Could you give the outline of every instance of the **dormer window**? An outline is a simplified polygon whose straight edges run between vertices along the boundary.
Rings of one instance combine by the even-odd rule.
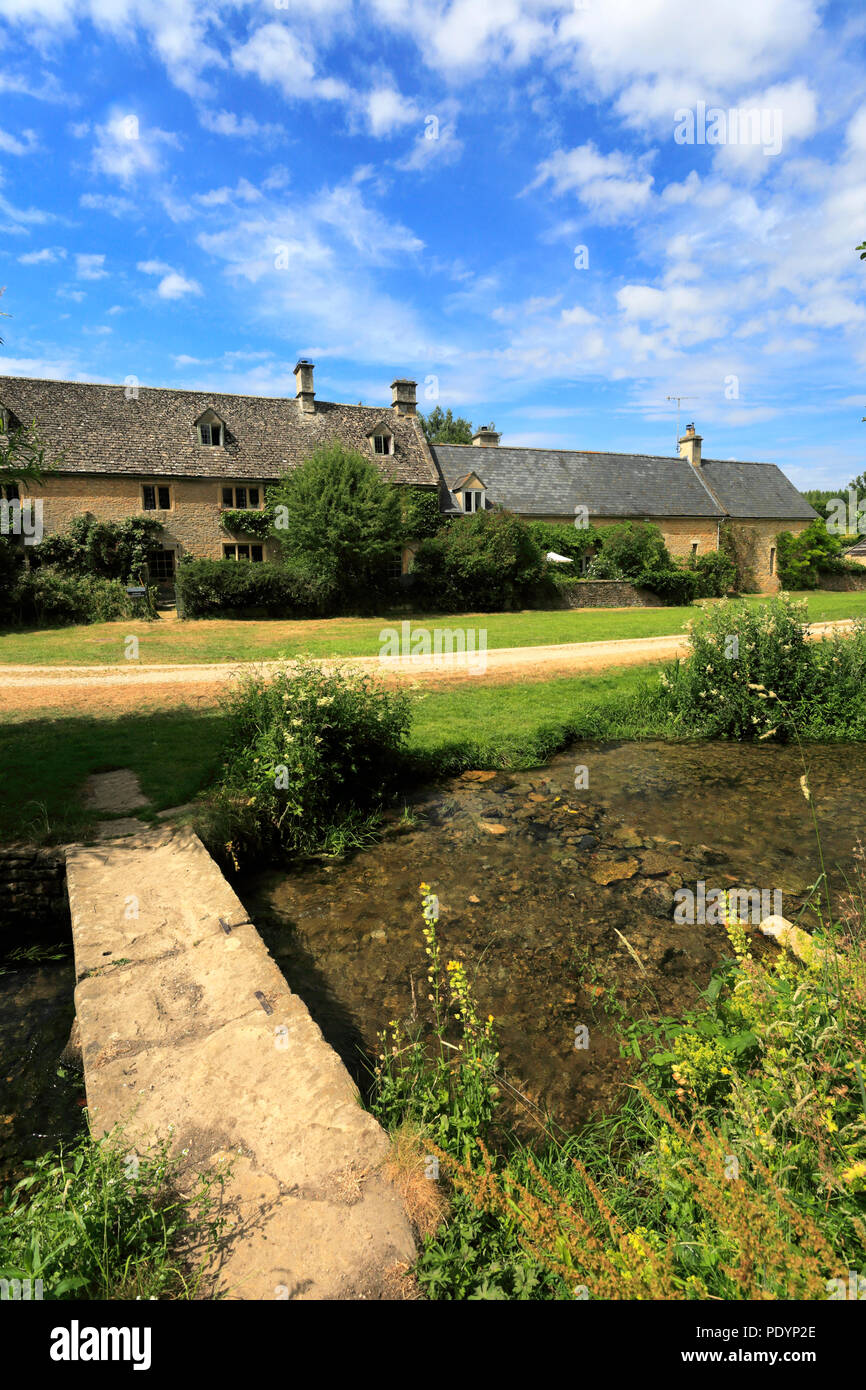
[[[483,501],[484,497],[484,492],[479,489],[466,489],[463,493],[463,509],[465,513],[470,514],[484,509]]]
[[[374,452],[378,455],[389,455],[393,453],[393,438],[390,434],[374,434],[373,441]]]
[[[209,447],[223,447],[225,443],[225,428],[223,422],[213,409],[209,408],[195,421],[199,444]]]

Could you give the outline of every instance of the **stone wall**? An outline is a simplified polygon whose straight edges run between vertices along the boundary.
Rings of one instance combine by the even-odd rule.
[[[0,848],[0,952],[9,944],[25,944],[36,940],[59,941],[69,936],[71,928],[65,876],[65,853],[62,849],[44,848],[23,844]]]
[[[833,573],[825,571],[819,571],[819,588],[823,590],[847,592],[858,591],[866,589],[866,572],[861,575],[854,573]]]
[[[559,607],[568,609],[664,606],[663,600],[654,592],[621,580],[587,580],[579,583],[563,585],[560,591]]]

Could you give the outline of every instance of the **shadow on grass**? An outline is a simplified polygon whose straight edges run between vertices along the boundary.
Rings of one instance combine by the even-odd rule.
[[[153,811],[187,802],[212,781],[219,766],[225,720],[220,712],[169,710],[112,717],[41,718],[0,725],[0,842],[24,841],[53,844],[86,836],[100,816],[83,806],[84,783],[90,774],[128,767],[136,774]]]

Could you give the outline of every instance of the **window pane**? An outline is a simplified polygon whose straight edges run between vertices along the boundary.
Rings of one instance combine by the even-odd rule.
[[[223,544],[223,559],[232,559],[236,558],[235,554],[236,546],[229,544]]]
[[[9,501],[15,501],[20,500],[19,485],[12,483],[6,485],[5,490],[6,499]]]
[[[239,560],[249,560],[249,545],[245,544],[239,544],[237,547],[237,556]]]
[[[209,424],[202,423],[200,427],[201,442],[205,445],[210,445],[211,441],[211,428]]]
[[[231,487],[224,487],[222,490],[222,505],[225,507],[232,508],[233,504],[233,491]]]
[[[249,508],[259,508],[259,488],[249,488]]]
[[[169,488],[160,486],[158,489],[159,501],[159,508],[165,510],[170,509],[170,492]]]
[[[235,489],[236,505],[236,509],[245,509],[247,506],[247,491],[245,487],[238,487]]]
[[[260,545],[252,545],[251,549],[253,562],[263,562],[263,547]]]
[[[213,446],[219,446],[221,443],[221,425],[211,425],[211,441]]]
[[[142,488],[143,510],[152,510],[156,509],[156,498],[154,486],[146,485]]]

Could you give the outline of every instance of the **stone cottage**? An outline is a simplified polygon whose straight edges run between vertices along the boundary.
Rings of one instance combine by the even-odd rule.
[[[272,546],[237,514],[261,512],[267,487],[307,458],[317,446],[336,439],[376,461],[383,474],[398,484],[438,493],[444,514],[459,515],[499,506],[528,519],[573,523],[580,517],[597,526],[630,519],[657,523],[672,554],[682,559],[718,550],[722,525],[735,527],[761,590],[777,590],[775,538],[780,530],[801,531],[816,513],[775,464],[703,459],[701,437],[688,425],[677,457],[503,446],[493,425],[478,429],[471,445],[427,445],[416,409],[416,382],[402,377],[392,381],[392,404],[381,408],[316,400],[313,364],[302,358],[295,367],[296,397],[271,398],[167,389],[0,377],[0,428],[35,422],[48,459],[57,461],[57,470],[30,494],[42,498],[45,534],[65,531],[76,516],[87,513],[102,521],[118,521],[135,514],[151,514],[164,525],[162,547],[152,558],[151,577],[169,586],[182,555],[255,562],[271,559]],[[410,548],[394,556],[395,577],[411,566]]]
[[[493,425],[478,429],[471,445],[435,445],[433,451],[448,489],[444,508],[452,515],[500,505],[527,519],[573,524],[582,517],[596,527],[628,520],[650,522],[658,526],[672,555],[682,560],[719,549],[722,524],[733,527],[762,592],[774,592],[780,587],[776,569],[776,536],[784,529],[798,534],[815,518],[815,511],[775,464],[703,459],[701,437],[690,424],[679,442],[680,458],[673,457],[503,446]]]
[[[313,364],[303,359],[295,366],[296,394],[293,398],[271,398],[167,389],[0,377],[0,409],[9,429],[35,421],[47,459],[58,463],[42,488],[30,487],[29,495],[42,498],[45,535],[65,531],[75,517],[88,512],[99,521],[119,521],[133,514],[152,515],[163,524],[162,549],[151,558],[151,578],[170,585],[178,559],[185,555],[259,562],[271,557],[272,545],[241,524],[229,533],[220,522],[225,513],[261,512],[265,504],[265,489],[306,459],[318,446],[337,439],[373,459],[392,482],[438,493],[442,482],[416,414],[415,383],[404,378],[393,381],[391,407],[366,407],[320,401],[315,397]],[[408,553],[393,558],[396,574],[408,566]]]

